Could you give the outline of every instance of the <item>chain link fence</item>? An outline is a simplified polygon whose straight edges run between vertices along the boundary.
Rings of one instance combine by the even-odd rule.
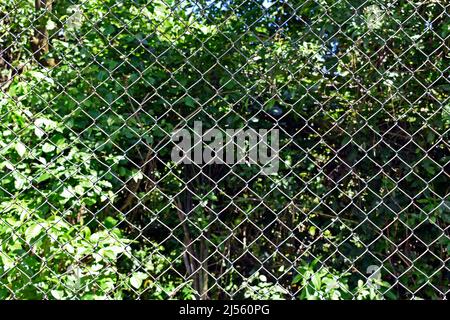
[[[447,1],[292,0],[194,1],[163,0],[1,0],[0,15],[0,299],[447,299],[449,292],[450,207],[449,188],[449,129],[450,125],[449,82],[449,5]]]

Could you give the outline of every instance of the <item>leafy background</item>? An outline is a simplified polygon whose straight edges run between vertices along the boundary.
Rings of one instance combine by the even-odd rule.
[[[448,133],[450,122],[448,59],[449,7],[446,1],[368,1],[358,0],[228,1],[122,0],[48,1],[3,0],[0,9],[0,299],[287,299],[442,299],[449,295],[449,154]],[[200,119],[206,127],[280,129],[280,169],[276,175],[261,176],[259,166],[175,165],[170,159],[170,134],[175,128],[190,127]]]

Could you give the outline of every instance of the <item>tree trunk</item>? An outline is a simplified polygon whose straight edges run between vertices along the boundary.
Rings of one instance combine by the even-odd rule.
[[[48,31],[46,26],[47,22],[48,15],[52,10],[52,4],[53,0],[35,0],[35,9],[38,14],[42,14],[40,12],[43,8],[46,12],[36,21],[37,25],[34,29],[34,35],[31,41],[31,46],[35,60],[40,64],[44,66],[49,66],[51,67],[55,65],[55,59],[45,59],[44,56],[48,53],[50,48],[49,43],[49,36]]]

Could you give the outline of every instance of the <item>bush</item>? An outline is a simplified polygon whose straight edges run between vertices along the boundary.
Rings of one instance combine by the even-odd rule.
[[[448,291],[449,214],[448,175],[449,83],[445,77],[447,49],[443,44],[449,33],[443,1],[415,4],[410,2],[332,1],[228,1],[210,5],[208,1],[187,2],[151,0],[56,1],[50,9],[36,8],[33,2],[5,0],[0,5],[0,137],[0,298],[109,299],[228,298],[233,294],[244,298],[357,299],[406,298],[443,298]],[[270,129],[280,129],[280,171],[264,177],[256,166],[177,165],[170,159],[170,134],[175,128],[192,127],[194,121],[203,121],[204,127]],[[379,265],[381,279],[373,284],[367,269]]]

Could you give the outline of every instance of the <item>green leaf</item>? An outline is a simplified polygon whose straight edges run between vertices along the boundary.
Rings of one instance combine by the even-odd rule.
[[[18,154],[22,159],[23,157],[26,153],[26,148],[24,144],[20,142],[17,142],[15,145],[15,149]]]
[[[109,216],[110,217],[105,218],[104,222],[105,228],[106,226],[109,230],[110,229],[116,226],[118,222],[118,220],[114,218]]]
[[[142,172],[138,170],[139,171],[134,172],[132,178],[135,182],[137,182],[143,178],[143,176]]]
[[[49,179],[53,176],[52,175],[46,172],[45,172],[39,176],[35,181],[38,183],[40,183]]]
[[[184,98],[184,101],[186,105],[190,107],[194,107],[196,104],[195,100],[192,97],[188,96]]]
[[[38,127],[35,127],[34,131],[35,135],[39,138],[41,138],[45,135],[45,131],[42,129]]]
[[[26,178],[21,174],[19,173],[15,174],[14,172],[14,185],[15,189],[19,190],[23,188],[27,182]]]
[[[312,276],[311,280],[316,290],[320,290],[321,286],[321,278],[319,274],[317,273],[316,273]]]
[[[292,284],[296,284],[300,282],[302,280],[302,276],[303,275],[299,274],[297,275],[296,275],[292,281]]]
[[[61,194],[60,195],[64,198],[69,199],[73,197],[74,197],[74,192],[66,188],[65,188]]]
[[[56,28],[57,28],[57,26],[55,22],[49,19],[47,22],[46,27],[48,30],[52,30]]]
[[[28,242],[34,238],[39,235],[43,227],[39,224],[35,224],[27,228],[25,232],[25,240]]]
[[[138,289],[141,287],[143,280],[147,278],[147,276],[145,273],[139,272],[135,272],[130,279],[130,283],[134,288]]]
[[[64,296],[64,291],[60,290],[51,290],[51,293],[54,298],[58,300],[62,300]]]
[[[55,146],[49,143],[45,143],[42,147],[42,151],[46,153],[49,153],[55,150]]]
[[[30,71],[29,73],[38,80],[44,80],[48,82],[49,83],[54,84],[54,83],[53,79],[47,76],[41,72],[35,71]]]

